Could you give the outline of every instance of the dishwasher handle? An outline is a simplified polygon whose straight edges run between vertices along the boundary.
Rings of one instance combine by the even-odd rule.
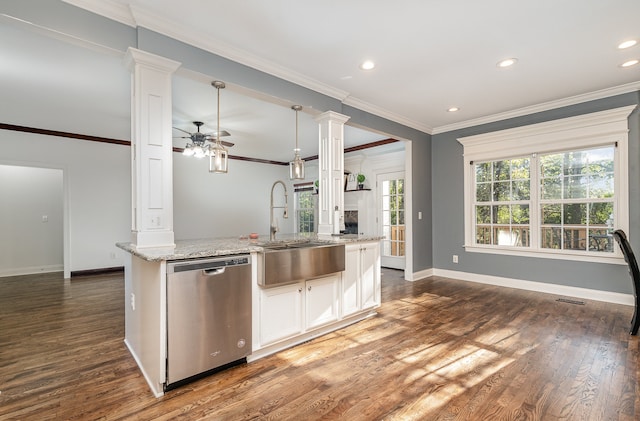
[[[215,267],[217,268],[203,269],[202,270],[202,274],[205,276],[214,276],[223,274],[225,271],[226,267]]]

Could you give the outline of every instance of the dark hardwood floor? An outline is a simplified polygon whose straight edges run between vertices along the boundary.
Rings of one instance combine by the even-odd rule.
[[[633,307],[590,301],[579,304],[555,301],[560,297],[435,277],[411,283],[403,281],[399,271],[383,269],[383,303],[377,316],[277,354],[205,378],[154,398],[124,343],[124,298],[122,273],[62,280],[61,274],[0,278],[0,420],[250,420],[615,420],[640,420],[638,338],[627,335]]]

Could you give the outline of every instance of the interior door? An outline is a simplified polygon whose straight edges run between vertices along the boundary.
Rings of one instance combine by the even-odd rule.
[[[405,189],[404,176],[404,172],[394,172],[390,173],[378,174],[377,179],[380,212],[379,219],[380,234],[386,238],[382,241],[381,260],[381,266],[386,267],[405,270],[405,202],[404,193]]]

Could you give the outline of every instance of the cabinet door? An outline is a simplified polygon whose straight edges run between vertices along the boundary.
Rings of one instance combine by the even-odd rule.
[[[342,285],[342,316],[345,317],[360,311],[359,292],[360,262],[360,246],[357,244],[350,244],[345,246],[345,270],[343,274]]]
[[[376,243],[367,243],[361,245],[360,249],[361,289],[361,309],[366,309],[380,305],[380,280],[379,245]]]
[[[306,281],[306,299],[305,303],[306,313],[306,326],[308,330],[337,320],[339,315],[338,288],[341,278],[341,274],[337,273],[324,277]]]
[[[262,346],[300,334],[303,330],[302,315],[302,309],[303,283],[296,284],[260,290],[260,342]]]

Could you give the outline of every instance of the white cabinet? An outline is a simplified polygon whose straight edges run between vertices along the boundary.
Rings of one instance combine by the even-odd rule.
[[[294,336],[303,332],[303,317],[302,309],[304,290],[304,282],[294,284],[260,290],[260,345],[262,346],[282,340]]]
[[[380,298],[381,294],[380,285],[380,267],[379,242],[360,243],[350,244],[345,247],[346,252],[345,269],[343,280],[343,316],[347,316],[356,312],[376,307],[380,304]]]
[[[305,300],[306,315],[305,320],[307,329],[312,329],[338,320],[339,316],[339,300],[338,293],[341,276],[340,272],[324,277],[306,281]]]

